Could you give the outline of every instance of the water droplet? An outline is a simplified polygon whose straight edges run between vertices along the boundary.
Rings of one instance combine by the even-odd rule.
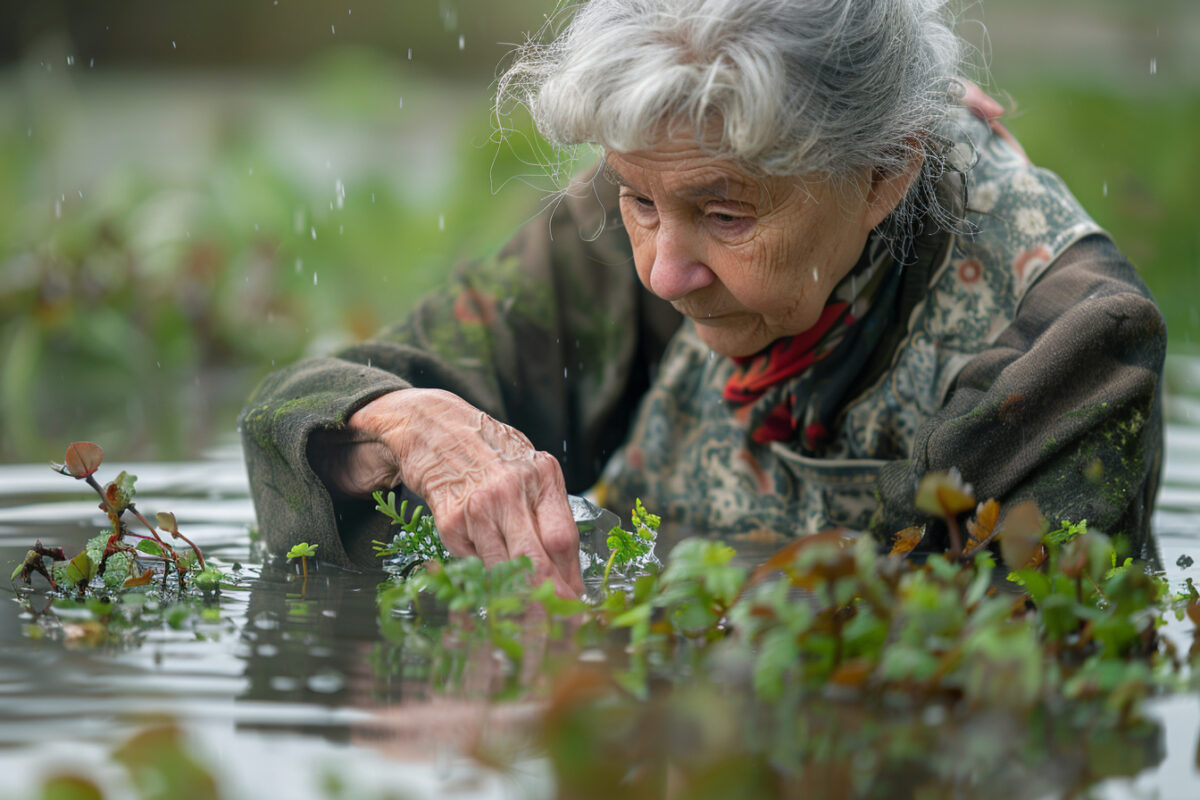
[[[813,271],[813,279],[815,282],[819,280],[818,269],[814,266]]]
[[[55,203],[55,218],[61,218],[62,214],[62,205],[60,201],[56,200]]]
[[[1106,180],[1102,184],[1102,196],[1107,198],[1109,189],[1108,188],[1108,184]]]
[[[297,258],[295,262],[295,272],[297,273],[301,272],[303,264],[302,259]]]
[[[294,211],[293,221],[295,234],[299,235],[302,234],[305,214],[301,208]]]
[[[411,47],[407,49],[407,60],[411,61],[413,57],[413,51]]]
[[[172,45],[173,49],[177,49],[176,41],[174,40],[172,40]]]
[[[89,59],[89,68],[94,68],[94,61],[95,61],[94,57]]]
[[[568,369],[564,366],[563,373],[564,379],[567,379],[568,375]]]
[[[248,170],[248,175],[252,176],[254,171],[252,166]]]
[[[314,271],[313,276],[313,285],[316,286],[318,285],[318,276],[317,272]]]
[[[1151,75],[1155,75],[1157,72],[1157,58],[1150,58],[1150,64],[1149,71]]]
[[[28,127],[27,130],[27,137],[32,137],[32,127]]]
[[[346,194],[344,184],[340,178],[335,181],[336,204],[339,210],[343,208]]]
[[[399,97],[401,98],[398,98],[398,108],[402,109],[403,107],[403,97]]]
[[[77,190],[78,196],[81,198],[79,199],[83,199],[84,196],[82,190]]]
[[[458,47],[460,51],[465,49],[465,36],[460,34],[458,41]]]
[[[340,224],[339,225],[339,235],[342,235],[344,232],[344,225]]]
[[[438,215],[438,227],[439,231],[445,231],[445,222],[444,215]]]
[[[371,194],[371,201],[373,205],[375,202],[375,194],[373,191]]]
[[[66,63],[69,67],[74,65],[74,56],[69,54],[66,58]]]
[[[258,231],[259,229],[259,224],[255,222],[254,227],[255,231]]]
[[[334,25],[332,23],[331,25],[331,34],[336,35],[336,30]]]
[[[310,231],[312,240],[316,241],[317,237],[317,234],[315,230],[315,226],[310,226]]]

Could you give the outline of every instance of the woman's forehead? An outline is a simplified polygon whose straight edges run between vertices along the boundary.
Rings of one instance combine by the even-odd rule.
[[[615,182],[633,189],[647,190],[651,184],[683,197],[712,197],[723,199],[760,194],[765,188],[763,179],[750,173],[733,161],[708,154],[695,147],[655,148],[627,153],[607,152],[604,157],[605,173]]]

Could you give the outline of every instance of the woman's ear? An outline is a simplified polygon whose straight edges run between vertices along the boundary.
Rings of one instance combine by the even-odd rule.
[[[910,158],[902,170],[887,173],[877,169],[871,171],[870,184],[867,194],[866,223],[868,230],[873,229],[881,223],[902,201],[921,170],[924,159],[919,145],[910,148]]]

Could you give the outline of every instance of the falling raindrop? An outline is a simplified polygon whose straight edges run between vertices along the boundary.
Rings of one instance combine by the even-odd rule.
[[[339,235],[342,235],[344,232],[344,225],[339,224]]]
[[[407,58],[410,62],[412,60],[413,54],[412,48],[411,47],[407,49]]]
[[[79,194],[80,199],[83,199],[84,196],[82,190],[77,190],[78,196]]]
[[[375,194],[373,191],[371,194],[371,201],[373,205],[375,202]]]
[[[315,230],[315,226],[310,226],[310,231],[312,240],[316,241],[317,237],[317,234]]]
[[[445,231],[445,222],[444,215],[438,215],[438,227],[439,231]]]
[[[95,61],[94,57],[89,59],[89,68],[94,68],[94,61]]]
[[[66,63],[69,67],[74,65],[74,56],[69,54],[66,58]]]
[[[313,274],[313,285],[316,286],[318,285],[318,275],[315,271]]]
[[[332,23],[331,25],[331,34],[336,35],[336,30],[334,25]]]
[[[172,40],[172,45],[173,49],[177,49],[177,46],[175,40]]]
[[[62,214],[62,206],[61,201],[55,200],[55,218],[61,218]]]
[[[253,174],[253,167],[250,167],[248,170],[248,175],[252,176]]]
[[[819,278],[818,271],[816,267],[814,265],[813,272],[813,280],[818,282]]]
[[[295,272],[300,273],[302,269],[303,264],[302,259],[297,258],[295,262]]]
[[[403,107],[403,97],[398,98],[398,107],[402,109]]]
[[[460,35],[458,39],[458,47],[460,51],[465,49],[465,35]]]
[[[1149,71],[1151,75],[1156,75],[1157,71],[1157,58],[1150,58],[1150,64]]]
[[[1105,179],[1102,184],[1102,196],[1107,198],[1109,190],[1108,183]]]
[[[344,184],[340,178],[335,181],[336,204],[339,210],[343,208],[346,194]]]

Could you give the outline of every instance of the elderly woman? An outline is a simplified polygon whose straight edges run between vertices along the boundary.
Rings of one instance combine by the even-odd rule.
[[[387,521],[372,510],[371,490],[401,486],[427,503],[451,552],[497,561],[526,554],[564,592],[579,591],[578,539],[565,494],[595,486],[602,503],[623,511],[637,498],[675,523],[728,536],[803,535],[835,524],[885,534],[924,520],[912,505],[916,481],[928,471],[958,468],[980,495],[1007,503],[1032,498],[1051,519],[1083,519],[1144,549],[1161,456],[1160,376],[1166,338],[1162,319],[1138,274],[1054,175],[1033,165],[977,98],[971,114],[958,75],[960,49],[940,0],[591,0],[551,43],[526,46],[500,82],[500,100],[526,104],[544,136],[561,146],[590,143],[603,149],[603,164],[574,182],[549,220],[535,218],[500,254],[461,273],[449,289],[426,299],[405,322],[333,357],[304,361],[265,379],[240,420],[253,492],[264,537],[275,550],[305,539],[335,563],[367,563]]]

